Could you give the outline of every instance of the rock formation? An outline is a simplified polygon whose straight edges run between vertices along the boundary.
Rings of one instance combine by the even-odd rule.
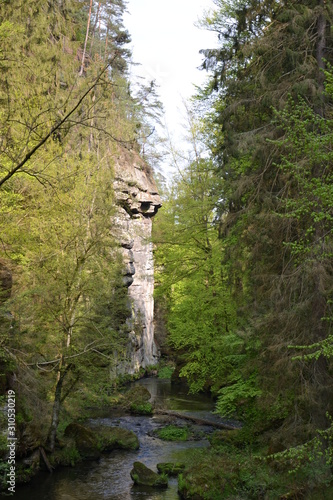
[[[161,204],[157,189],[150,167],[141,159],[137,153],[123,150],[119,153],[115,166],[115,179],[114,186],[118,209],[114,222],[117,235],[122,247],[125,265],[124,276],[124,284],[128,286],[129,296],[132,302],[132,311],[130,341],[128,351],[128,355],[131,365],[126,367],[126,371],[133,373],[141,367],[155,364],[159,356],[158,349],[154,340],[154,328],[153,324],[154,304],[153,296],[154,284],[153,250],[151,241],[152,223],[152,218],[157,212]]]

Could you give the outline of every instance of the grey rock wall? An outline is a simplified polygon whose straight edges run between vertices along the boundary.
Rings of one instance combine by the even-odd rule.
[[[152,227],[152,218],[161,206],[161,202],[151,170],[135,152],[122,151],[118,156],[115,167],[115,179],[114,186],[118,209],[114,222],[117,236],[122,248],[125,265],[123,282],[127,286],[132,305],[132,316],[129,321],[131,332],[127,352],[127,362],[122,362],[123,371],[134,373],[141,367],[156,364],[159,354],[154,338],[154,301],[153,297],[154,285],[154,275],[153,252],[151,239]]]

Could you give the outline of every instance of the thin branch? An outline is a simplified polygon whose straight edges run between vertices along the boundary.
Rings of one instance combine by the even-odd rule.
[[[79,107],[87,96],[95,87],[103,75],[107,70],[111,64],[110,61],[104,68],[93,83],[78,101],[74,107],[69,111],[61,121],[56,124],[44,138],[33,148],[26,155],[22,161],[0,180],[0,187],[8,180],[27,163],[30,159],[47,141],[69,118]]]
[[[90,347],[98,341],[96,340],[95,340],[90,343],[79,353],[69,356],[65,356],[64,355],[63,360],[66,360],[74,358],[82,355],[86,353],[94,350],[94,347]],[[31,363],[30,363],[25,366],[37,366],[39,369],[42,366],[56,363],[58,364],[61,360],[62,358],[58,358],[50,361]]]

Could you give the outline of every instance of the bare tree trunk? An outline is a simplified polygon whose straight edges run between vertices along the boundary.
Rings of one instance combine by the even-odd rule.
[[[317,25],[317,34],[318,34],[316,50],[316,58],[318,66],[318,81],[320,93],[320,98],[321,104],[317,106],[315,110],[318,115],[322,117],[324,116],[324,81],[325,77],[324,73],[325,65],[325,59],[324,61],[326,40],[325,34],[326,28],[326,20],[324,14],[324,0],[320,0],[318,5],[322,8],[318,18]]]
[[[91,44],[89,54],[91,58],[92,56],[92,51],[94,40],[97,24],[98,22],[99,26],[99,40],[100,38],[100,12],[101,2],[99,2],[96,14],[95,22],[93,26],[91,37]]]
[[[93,0],[90,0],[90,3],[88,17],[86,34],[83,52],[81,66],[79,74],[79,76],[82,76],[84,69],[85,56],[86,54],[87,44],[89,32],[90,22],[91,18],[92,4]]]
[[[107,27],[107,30],[105,40],[104,58],[104,62],[105,61],[107,60],[107,56],[108,42],[109,27]]]

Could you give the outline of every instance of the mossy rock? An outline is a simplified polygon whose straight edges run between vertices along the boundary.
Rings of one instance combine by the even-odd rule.
[[[152,415],[153,413],[153,407],[151,403],[147,402],[139,404],[133,403],[130,407],[130,412],[135,415]]]
[[[214,463],[207,464],[200,461],[178,476],[178,492],[183,499],[198,500],[209,500],[234,498],[237,491],[237,474],[232,472],[230,474],[224,472],[222,465],[222,461],[217,461],[214,465]]]
[[[156,430],[154,433],[157,437],[165,441],[188,441],[192,434],[190,430],[187,426],[169,425]]]
[[[139,442],[138,438],[135,433],[129,430],[119,427],[105,427],[97,429],[97,435],[99,440],[100,446],[101,451],[111,451],[115,449],[132,450],[137,450],[139,447]]]
[[[167,462],[169,463],[158,463],[157,465],[157,469],[159,473],[168,475],[169,476],[177,476],[181,473],[182,473],[185,468],[185,464],[181,463],[171,463]]]
[[[148,486],[156,488],[167,488],[168,484],[167,478],[159,475],[150,469],[140,462],[134,462],[133,467],[130,473],[131,477],[135,484],[144,486]]]
[[[99,458],[100,456],[99,442],[93,431],[79,424],[73,422],[67,426],[64,432],[64,437],[72,438],[75,442],[76,447],[82,459],[87,460],[94,460]]]
[[[125,397],[127,402],[131,405],[135,404],[138,405],[143,404],[147,402],[151,399],[151,395],[147,388],[141,385],[135,385],[137,386],[133,387],[124,394]]]

